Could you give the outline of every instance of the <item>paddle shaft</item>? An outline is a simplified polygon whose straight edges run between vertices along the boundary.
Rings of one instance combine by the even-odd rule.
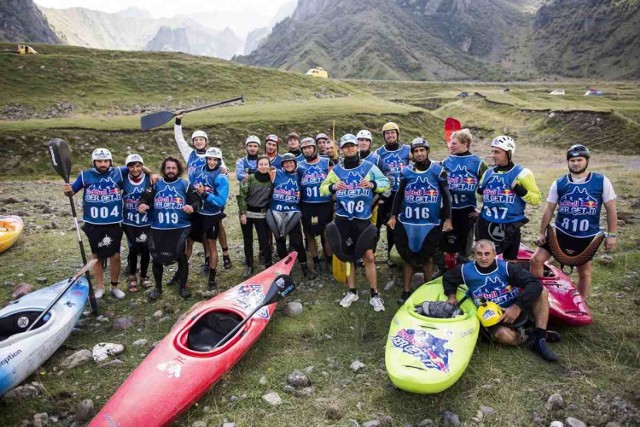
[[[240,101],[244,101],[243,95],[240,96],[235,98],[234,98],[209,104],[197,107],[190,109],[184,110],[184,114],[185,113],[193,112],[213,107],[230,103]]]
[[[161,112],[152,113],[145,116],[141,117],[141,129],[144,131],[163,125],[175,117],[176,113],[169,111],[159,111]],[[239,101],[245,102],[243,96],[241,96],[230,99],[209,104],[182,111],[182,113],[187,113],[201,110]]]
[[[252,317],[256,313],[265,306],[263,303],[258,306],[231,331],[216,344],[213,348],[217,348],[223,345],[241,329]]]
[[[71,287],[72,285],[76,283],[83,273],[87,274],[89,270],[96,262],[96,260],[93,260],[89,263],[85,263],[79,272],[68,280],[69,283],[64,288],[36,319],[24,332],[30,331],[51,309],[62,297]]]

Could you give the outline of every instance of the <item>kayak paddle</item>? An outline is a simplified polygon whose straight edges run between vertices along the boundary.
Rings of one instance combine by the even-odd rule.
[[[67,144],[63,139],[55,138],[49,141],[48,146],[53,168],[63,179],[68,184],[71,170],[71,153]],[[72,195],[68,195],[74,221],[83,264],[87,265],[87,260],[84,247],[81,236],[75,206]],[[89,285],[89,300],[92,312],[96,317],[98,313],[98,308],[89,272],[87,269],[85,275]]]
[[[27,329],[23,332],[28,332],[39,322],[73,285],[82,275],[86,273],[97,263],[97,259],[92,259],[84,265],[75,275],[68,279],[68,283],[55,299],[54,299]]]
[[[445,142],[448,146],[450,139],[453,132],[458,131],[462,129],[460,121],[456,119],[451,117],[447,117],[445,121],[445,129],[444,133],[445,137]]]
[[[152,113],[141,117],[141,129],[144,131],[163,125],[175,117],[175,112],[167,111],[159,111],[161,112]],[[244,97],[242,95],[238,97],[201,106],[186,110],[183,113],[187,113],[222,105],[239,101],[244,102]]]
[[[217,348],[221,346],[237,333],[240,328],[250,320],[254,314],[264,307],[279,301],[290,294],[295,290],[296,286],[290,276],[286,275],[280,275],[275,278],[260,304],[231,331],[216,344],[213,348]]]

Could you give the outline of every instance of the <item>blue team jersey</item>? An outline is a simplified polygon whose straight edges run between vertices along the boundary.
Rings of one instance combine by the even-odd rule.
[[[181,210],[187,203],[187,191],[189,187],[189,182],[182,178],[178,178],[177,180],[169,183],[160,178],[154,185],[155,192],[153,204],[151,208],[152,228],[157,229],[170,229],[185,228],[190,226],[189,215]]]
[[[137,211],[140,198],[145,191],[150,185],[150,177],[143,173],[143,178],[137,183],[131,181],[128,174],[124,177],[123,196],[123,202],[124,206],[123,217],[123,224],[136,227],[141,227],[148,226],[151,224],[147,213],[142,214]]]
[[[365,189],[360,187],[359,183],[366,178],[373,181],[369,175],[374,166],[372,163],[363,161],[356,168],[345,170],[342,164],[333,168],[333,171],[340,181],[344,182],[348,188],[344,190],[339,190],[335,192],[336,202],[336,206],[335,215],[352,219],[370,219],[372,212],[371,207],[374,195],[373,191],[369,188]]]
[[[483,207],[481,213],[482,217],[489,222],[498,223],[511,223],[523,220],[525,217],[525,201],[513,191],[512,186],[514,182],[523,169],[521,165],[515,165],[512,169],[504,173],[496,173],[493,168],[488,169],[485,174],[481,184],[481,188],[483,200]]]
[[[316,163],[310,164],[305,160],[298,163],[298,174],[300,178],[300,183],[302,190],[302,201],[306,203],[323,203],[331,201],[331,196],[320,196],[320,186],[327,177],[330,169],[330,161],[328,158],[318,157],[318,161]]]
[[[92,224],[100,225],[113,224],[122,222],[122,198],[123,176],[120,169],[111,167],[108,171],[102,174],[95,169],[85,170],[80,174],[72,185],[73,192],[77,192],[84,187],[83,202],[83,221]]]
[[[381,168],[380,161],[380,157],[374,152],[370,152],[366,157],[362,158],[362,160],[367,161]]]
[[[509,285],[507,262],[496,258],[497,268],[486,274],[479,272],[476,266],[475,262],[468,262],[463,265],[461,269],[463,280],[477,305],[479,305],[479,300],[482,298],[495,303],[504,308],[511,306],[516,300],[519,294],[519,288]]]
[[[476,191],[481,177],[480,172],[482,161],[478,156],[470,154],[459,156],[451,156],[445,159],[442,163],[448,174],[448,182],[449,188],[452,198],[452,209],[458,209],[477,206],[476,195]]]
[[[224,197],[225,202],[228,195],[228,178],[221,171],[220,166],[213,170],[209,170],[206,163],[195,175],[196,184],[202,185],[206,188],[206,192],[202,196],[203,202],[202,207],[199,211],[199,214],[209,216],[217,215],[221,213],[224,205],[220,206],[207,202],[207,193],[217,194],[226,190],[226,197]],[[227,182],[220,183],[220,179]]]
[[[236,177],[238,181],[242,181],[246,175],[254,174],[257,170],[257,159],[249,159],[246,155],[236,161]]]
[[[189,181],[194,184],[196,183],[195,178],[196,173],[206,164],[206,159],[203,154],[198,154],[196,150],[192,150],[187,163],[187,170]]]
[[[399,189],[399,182],[402,170],[406,166],[408,165],[411,151],[410,146],[402,143],[397,150],[391,151],[387,150],[384,145],[378,148],[375,152],[379,156],[381,169],[388,173],[389,177],[393,179],[391,191],[394,192]]]
[[[282,212],[293,212],[300,211],[300,203],[301,189],[299,181],[299,177],[296,172],[288,173],[281,170],[277,170],[274,178],[272,198],[269,208],[271,210]]]
[[[556,181],[558,196],[558,211],[555,222],[557,228],[571,236],[581,238],[593,236],[600,232],[599,223],[601,210],[603,202],[602,196],[604,189],[604,176],[596,173],[591,173],[583,183],[575,183],[570,180],[568,175],[561,178]]]
[[[282,169],[281,161],[282,159],[281,155],[277,154],[274,158],[269,160],[270,161],[270,165],[271,167],[275,167],[277,169]]]

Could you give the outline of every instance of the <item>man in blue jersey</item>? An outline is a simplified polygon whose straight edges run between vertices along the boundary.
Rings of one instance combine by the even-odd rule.
[[[579,277],[578,288],[581,295],[586,299],[590,291],[591,279],[592,258],[604,239],[606,250],[614,250],[616,246],[617,214],[616,195],[609,179],[604,175],[587,171],[591,152],[583,144],[572,145],[567,152],[568,174],[558,179],[551,185],[546,208],[541,219],[540,234],[537,240],[539,246],[531,259],[531,272],[539,277],[543,276],[545,262],[553,256],[562,264],[577,267]],[[602,205],[606,208],[607,232],[603,234],[600,229],[600,216]],[[557,206],[558,210],[554,225],[550,225],[551,219]]]
[[[282,169],[272,169],[270,173],[273,186],[271,201],[266,218],[269,226],[276,239],[277,255],[283,260],[288,253],[286,240],[289,236],[289,247],[298,252],[298,258],[304,276],[311,280],[316,279],[317,273],[310,269],[307,263],[307,257],[303,242],[302,236],[300,203],[301,199],[301,193],[300,178],[297,173],[297,163],[295,155],[286,152],[282,157]]]
[[[336,203],[335,219],[327,228],[327,236],[336,255],[340,260],[350,264],[350,270],[347,279],[348,291],[339,304],[346,308],[359,299],[355,286],[355,263],[359,258],[363,260],[366,278],[370,288],[370,304],[377,313],[385,310],[384,303],[377,290],[377,276],[374,253],[376,234],[376,229],[370,220],[372,213],[372,205],[375,193],[382,193],[388,189],[389,181],[376,166],[369,162],[365,162],[358,157],[357,140],[353,134],[346,134],[341,138],[340,145],[344,158],[344,162],[333,168],[320,187],[320,194],[324,196],[335,195]]]
[[[245,142],[246,156],[239,158],[236,162],[236,179],[240,182],[248,178],[248,175],[255,173],[257,169],[257,160],[261,144],[260,138],[254,135],[250,135]]]
[[[390,195],[383,195],[378,204],[377,224],[378,232],[378,241],[380,236],[380,230],[383,224],[387,224],[390,218],[394,199],[399,187],[400,176],[403,168],[408,165],[411,157],[411,151],[410,146],[399,142],[400,128],[395,122],[388,122],[383,126],[382,131],[385,144],[377,149],[375,153],[379,156],[381,169],[389,179],[391,183]],[[387,257],[389,262],[389,253],[395,242],[393,230],[387,227]]]
[[[178,110],[175,114],[174,136],[179,149],[183,158],[186,163],[188,178],[192,184],[196,184],[194,175],[196,171],[201,169],[206,162],[204,156],[208,147],[209,143],[208,135],[202,130],[197,130],[192,133],[191,139],[193,148],[186,142],[183,135],[181,121],[184,116],[184,110]],[[221,246],[223,254],[223,264],[225,269],[230,269],[232,266],[228,250],[228,246],[226,232],[223,222],[220,222],[218,229],[218,240]],[[187,241],[186,249],[188,258],[190,258],[194,240],[202,243],[205,250],[205,268],[208,269],[209,260],[205,242],[202,235],[192,233],[190,237]],[[199,222],[199,218],[196,214],[192,220],[196,227],[196,231],[200,231]],[[228,170],[223,160],[220,167],[223,173],[227,174]],[[178,280],[177,275],[171,280],[170,284],[176,284]]]
[[[402,295],[398,302],[402,305],[408,299],[411,293],[411,280],[414,270],[414,265],[422,265],[425,283],[431,281],[433,273],[433,256],[443,233],[452,230],[451,217],[451,197],[449,193],[446,170],[441,166],[429,160],[430,145],[426,139],[420,137],[413,140],[411,144],[411,152],[414,160],[413,164],[406,167],[402,170],[399,187],[393,203],[390,219],[387,226],[394,231],[396,247],[404,262],[403,269],[403,290]]]
[[[82,228],[89,240],[93,257],[99,260],[93,267],[97,288],[95,292],[96,299],[101,298],[105,293],[103,261],[110,260],[111,292],[116,299],[122,299],[126,296],[118,287],[118,280],[121,268],[120,247],[123,232],[121,227],[122,217],[122,198],[123,176],[121,170],[113,167],[112,156],[111,152],[105,148],[98,148],[92,152],[93,168],[81,172],[72,184],[65,183],[63,189],[65,194],[72,195],[83,189],[83,218],[84,224]]]
[[[277,169],[281,169],[281,162],[282,156],[278,153],[279,141],[278,135],[271,134],[266,137],[265,142],[265,155],[269,158],[270,166]]]
[[[301,209],[302,213],[302,221],[308,249],[312,256],[314,269],[318,274],[322,271],[316,239],[319,235],[325,257],[326,271],[329,271],[333,253],[326,241],[325,226],[333,220],[333,209],[334,205],[330,194],[320,195],[320,186],[326,178],[333,166],[333,162],[329,158],[319,156],[315,140],[311,138],[304,138],[301,144],[304,160],[298,161],[297,169],[300,180],[302,195]]]
[[[515,142],[511,137],[502,135],[495,138],[491,144],[491,157],[495,165],[488,169],[482,177],[477,192],[483,196],[483,204],[476,228],[476,234],[477,240],[488,239],[495,243],[498,253],[502,253],[505,260],[516,260],[521,240],[521,227],[529,221],[525,216],[525,204],[536,206],[541,202],[541,193],[537,186],[533,173],[528,169],[514,163],[512,158],[516,148]]]
[[[144,160],[139,154],[130,154],[125,161],[126,167],[124,171],[123,200],[124,207],[122,227],[127,239],[129,251],[128,255],[129,291],[134,292],[138,291],[137,270],[137,261],[140,256],[140,285],[146,288],[150,287],[151,283],[147,275],[150,258],[148,247],[148,239],[151,223],[147,214],[138,213],[138,205],[141,197],[151,184],[151,176],[144,172]]]
[[[197,176],[197,183],[195,187],[198,193],[202,198],[202,206],[198,213],[200,217],[202,231],[205,235],[206,243],[209,255],[209,265],[208,290],[216,290],[217,285],[216,280],[216,274],[218,262],[218,255],[216,243],[216,239],[218,238],[219,226],[223,218],[226,216],[223,211],[226,205],[227,199],[229,195],[229,183],[227,175],[221,172],[222,153],[219,148],[214,147],[210,147],[205,154],[206,163]]]
[[[372,136],[371,132],[368,130],[360,130],[356,136],[358,143],[358,151],[360,159],[368,161],[379,167],[382,170],[379,157],[375,152],[371,152]]]
[[[316,146],[317,144],[318,152],[319,156],[325,157],[326,145],[329,140],[329,136],[324,133],[318,133],[315,138]]]
[[[447,266],[455,265],[456,259],[460,257],[461,262],[466,262],[470,252],[473,238],[471,234],[478,216],[476,193],[480,179],[488,167],[484,161],[469,151],[472,141],[472,135],[468,129],[463,129],[452,134],[448,146],[450,154],[442,163],[447,172],[449,188],[452,200],[452,230],[444,233],[441,243],[442,248],[446,254]]]
[[[161,168],[162,177],[152,186],[148,188],[141,198],[138,210],[141,214],[150,213],[152,222],[149,240],[149,247],[153,262],[152,268],[156,287],[147,294],[151,300],[157,299],[162,293],[162,279],[164,267],[178,261],[178,277],[181,297],[186,298],[191,296],[187,283],[189,271],[187,255],[185,249],[186,242],[190,229],[190,216],[201,207],[201,199],[192,185],[186,180],[181,177],[184,169],[180,161],[176,158],[169,156],[163,160]]]
[[[503,312],[497,324],[489,327],[488,331],[496,342],[507,345],[520,345],[528,341],[530,349],[548,361],[555,361],[559,358],[547,345],[547,341],[556,342],[560,340],[559,334],[547,330],[549,311],[548,293],[536,277],[516,264],[497,259],[494,242],[488,240],[479,240],[474,247],[475,260],[460,264],[444,273],[443,278],[444,293],[448,296],[447,302],[451,305],[457,305],[456,291],[459,285],[465,284],[468,289],[468,294],[478,306],[484,300],[493,302],[502,308]],[[522,326],[529,316],[530,311],[535,321],[535,329],[526,332]]]
[[[305,160],[300,147],[301,142],[299,134],[293,132],[288,134],[286,140],[287,147],[289,152],[295,155],[298,162]]]

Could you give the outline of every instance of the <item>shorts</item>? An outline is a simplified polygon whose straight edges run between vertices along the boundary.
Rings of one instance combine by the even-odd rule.
[[[120,223],[112,224],[100,225],[88,223],[85,222],[82,228],[89,241],[92,253],[96,255],[98,259],[107,259],[117,253],[120,253],[120,247],[123,234],[123,231]]]
[[[432,228],[425,237],[419,253],[410,251],[408,235],[404,226],[400,221],[397,221],[394,229],[395,245],[403,261],[413,265],[421,265],[428,261],[435,253],[438,248],[439,243],[442,237],[442,230],[440,224]]]
[[[334,209],[334,202],[325,202],[323,203],[301,203],[302,221],[305,233],[315,237],[323,234],[327,224],[333,221]]]
[[[526,218],[522,221],[511,223],[496,223],[490,222],[479,215],[476,230],[476,241],[486,239],[491,241],[495,244],[497,255],[502,253],[505,260],[513,260],[517,259],[519,249],[521,241],[521,227],[529,221]]]
[[[123,231],[126,236],[129,249],[134,249],[140,252],[144,251],[148,246],[148,237],[150,233],[150,225],[141,227],[137,227],[130,225],[122,224]]]
[[[371,221],[368,219],[365,220],[361,219],[354,219],[350,220],[344,217],[336,216],[334,222],[337,228],[344,247],[345,244],[346,246],[345,254],[353,254],[358,240],[364,233],[365,230],[371,225]],[[363,248],[365,250],[374,250],[376,246],[375,238],[370,243]]]
[[[149,250],[154,262],[164,265],[169,265],[177,261],[183,254],[186,258],[185,252],[186,240],[190,232],[190,227],[185,228],[171,229],[150,229]]]
[[[198,213],[194,213],[191,218],[191,229],[189,237],[192,240],[203,244],[205,238],[213,240],[217,239],[219,231],[219,225],[221,220],[227,216],[223,213],[216,215],[203,215]]]

